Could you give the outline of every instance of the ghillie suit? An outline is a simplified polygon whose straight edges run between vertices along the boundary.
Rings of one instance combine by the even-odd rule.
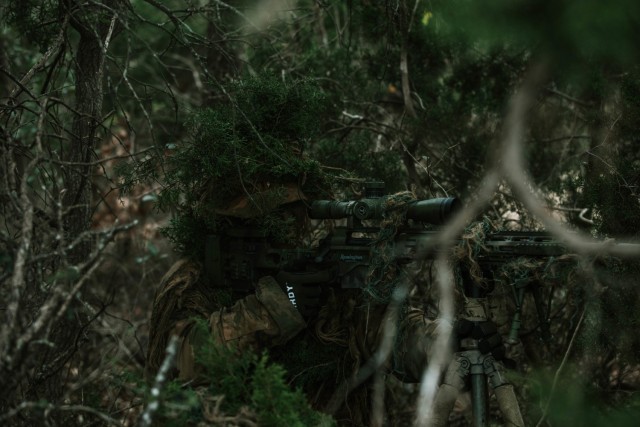
[[[200,277],[201,267],[195,263],[187,260],[181,260],[176,263],[164,277],[154,303],[154,308],[150,321],[151,325],[147,363],[148,376],[156,373],[164,357],[164,351],[171,335],[177,335],[180,339],[176,372],[178,379],[191,380],[198,378],[198,368],[195,355],[197,345],[204,341],[198,335],[200,331],[195,327],[197,318],[207,319],[209,323],[209,332],[215,343],[240,349],[258,350],[285,343],[305,327],[305,322],[289,301],[273,278],[262,278],[256,288],[256,293],[239,300],[232,307],[222,307]]]
[[[185,260],[178,262],[164,278],[154,304],[151,325],[147,372],[150,377],[156,372],[164,357],[164,349],[171,335],[177,335],[180,339],[175,377],[196,384],[206,381],[198,364],[198,347],[211,341],[200,335],[202,331],[196,328],[197,318],[207,319],[209,336],[218,344],[231,347],[239,351],[258,351],[269,349],[270,358],[286,368],[292,384],[304,390],[313,407],[331,412],[341,425],[368,425],[371,408],[371,383],[364,383],[348,393],[344,391],[344,386],[377,351],[393,289],[399,282],[390,287],[387,281],[398,280],[398,272],[388,270],[391,264],[385,257],[385,244],[391,245],[394,233],[388,229],[398,221],[390,221],[382,228],[387,231],[377,245],[382,256],[371,270],[370,277],[379,276],[367,294],[359,290],[332,289],[327,300],[316,317],[310,320],[308,325],[289,301],[273,278],[265,276],[258,281],[255,293],[236,300],[233,304],[221,304],[211,291],[216,288],[200,274],[202,268],[196,263]],[[418,382],[426,364],[434,335],[435,323],[427,319],[422,310],[403,306],[399,311],[394,348],[388,363],[381,367],[394,373],[404,381]],[[399,425],[406,423],[406,419],[395,423]],[[384,271],[384,279],[380,275],[381,267]]]
[[[290,246],[309,245],[309,224],[305,202],[316,199],[330,199],[335,182],[318,163],[303,155],[304,143],[318,134],[318,113],[323,107],[323,96],[316,86],[302,82],[287,84],[275,77],[242,80],[228,89],[233,98],[226,107],[200,111],[191,122],[191,140],[178,143],[168,152],[164,190],[160,196],[160,205],[174,209],[177,213],[166,233],[186,258],[175,265],[165,276],[157,293],[150,322],[147,375],[153,377],[161,364],[171,335],[179,336],[177,365],[171,376],[193,384],[207,381],[198,357],[199,348],[213,342],[239,351],[268,351],[271,359],[287,369],[291,383],[304,389],[312,405],[323,410],[342,383],[353,376],[377,348],[386,305],[375,298],[365,298],[361,291],[332,289],[319,314],[304,321],[273,277],[260,277],[252,294],[239,294],[215,286],[203,273],[204,235],[221,233],[230,228],[254,227],[269,235],[275,243]],[[429,347],[432,323],[419,311],[401,316],[404,322],[398,333],[422,337],[410,347],[415,355],[403,357],[408,351],[395,351],[393,364],[419,376]],[[343,424],[366,425],[370,406],[367,385],[339,399],[335,415]],[[397,278],[381,244],[379,270],[372,270],[371,277],[380,287],[377,292],[388,300]],[[197,319],[204,319],[207,326],[204,336]]]

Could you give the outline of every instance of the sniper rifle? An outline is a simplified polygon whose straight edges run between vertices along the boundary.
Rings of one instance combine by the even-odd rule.
[[[382,228],[369,225],[385,218],[394,196],[384,196],[384,183],[371,183],[365,187],[365,198],[353,201],[320,200],[312,202],[308,210],[309,218],[343,220],[347,225],[336,226],[316,247],[282,248],[274,245],[268,234],[256,228],[231,228],[220,234],[207,236],[205,270],[212,284],[243,294],[251,293],[260,278],[269,275],[296,285],[332,286],[344,289],[365,288],[374,261]],[[505,231],[485,234],[475,258],[490,286],[481,286],[462,272],[465,306],[456,326],[458,349],[448,368],[435,400],[433,425],[444,426],[459,392],[470,386],[472,394],[474,426],[487,426],[487,381],[494,388],[503,417],[509,425],[524,426],[512,385],[504,377],[504,368],[497,362],[504,356],[502,342],[483,302],[493,287],[493,277],[501,266],[520,258],[544,260],[570,253],[564,242],[552,234],[538,231]],[[392,245],[392,261],[402,265],[427,257],[433,258],[439,249],[432,243],[437,240],[438,227],[446,223],[462,206],[456,197],[406,201],[403,221],[395,229],[391,239],[384,243]],[[511,284],[516,309],[507,343],[518,342],[522,306],[526,289],[532,292],[539,318],[539,330],[543,339],[550,339],[549,316],[542,301],[540,284],[534,281]]]
[[[250,294],[260,278],[269,275],[283,277],[290,282],[298,284],[324,284],[345,289],[364,288],[376,251],[375,247],[381,228],[363,224],[383,219],[390,196],[383,195],[383,183],[369,183],[365,188],[365,198],[354,201],[317,200],[311,203],[308,212],[311,219],[346,219],[346,225],[336,227],[314,248],[282,248],[275,245],[267,233],[255,227],[229,228],[224,233],[206,236],[205,269],[210,282],[221,288],[230,289],[239,294]],[[398,228],[392,240],[394,259],[398,264],[406,264],[427,256],[433,257],[437,252],[431,243],[439,232],[437,227],[446,223],[461,207],[460,199],[450,197],[410,201],[406,207],[405,221]],[[534,231],[505,231],[486,234],[476,260],[488,278],[501,265],[521,257],[540,259],[560,256],[568,252],[564,243],[550,233]],[[516,341],[520,324],[520,313],[526,288],[532,289],[540,319],[540,328],[543,338],[549,339],[549,326],[538,287],[519,284],[514,290],[516,312],[508,341]],[[468,297],[483,298],[492,288],[465,284],[465,293]]]

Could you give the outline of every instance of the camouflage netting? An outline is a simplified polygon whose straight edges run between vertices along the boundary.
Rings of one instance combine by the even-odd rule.
[[[464,291],[469,289],[467,281],[472,280],[486,293],[486,305],[490,317],[507,343],[511,344],[508,357],[514,359],[521,369],[533,363],[539,364],[562,353],[567,343],[565,339],[557,340],[556,335],[564,335],[575,326],[575,321],[580,307],[584,307],[586,291],[592,283],[584,273],[580,257],[570,254],[556,257],[542,258],[518,257],[505,262],[481,267],[478,260],[483,250],[483,243],[489,234],[504,231],[486,218],[468,226],[462,236],[461,241],[453,250],[452,261],[456,266],[457,285],[456,294],[456,307],[459,315],[469,301]]]
[[[364,289],[365,295],[373,302],[379,304],[388,304],[391,300],[393,292],[398,286],[406,278],[395,260],[396,256],[394,244],[394,240],[398,232],[406,223],[406,214],[411,202],[416,201],[416,196],[411,192],[407,191],[392,195],[386,196],[383,207],[383,220],[379,223],[380,230],[372,246],[372,254],[366,287]]]
[[[155,375],[165,357],[165,353],[171,333],[177,321],[192,318],[207,318],[209,314],[219,306],[216,296],[220,291],[209,287],[200,279],[201,273],[200,266],[195,263],[183,260],[177,263],[166,274],[155,298],[154,309],[149,323],[154,326],[150,328],[148,360],[146,364],[146,376],[150,378]]]
[[[492,271],[494,277],[486,277],[487,272],[483,271],[477,259],[484,249],[483,243],[489,234],[504,231],[486,217],[482,221],[476,222],[468,226],[462,236],[461,241],[453,250],[453,261],[460,268],[466,268],[474,281],[481,286],[487,288],[490,284],[490,279],[500,280],[514,286],[535,281],[553,283],[559,281],[569,284],[576,282],[572,274],[575,270],[576,255],[569,254],[561,256],[538,259],[522,257],[516,258],[499,266],[499,271]]]
[[[488,233],[497,231],[495,225],[488,219],[486,218],[480,222],[473,223],[467,227],[462,235],[460,243],[453,248],[453,260],[456,265],[467,269],[472,279],[481,286],[486,288],[488,285],[487,281],[477,260],[478,256],[484,248],[483,243]]]

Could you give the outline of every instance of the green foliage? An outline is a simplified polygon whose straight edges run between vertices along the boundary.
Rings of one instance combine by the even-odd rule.
[[[311,393],[318,390],[321,385],[332,379],[338,379],[341,361],[335,356],[340,352],[344,352],[345,348],[321,342],[311,333],[303,333],[288,342],[286,346],[276,347],[270,350],[270,357],[281,365],[286,366],[293,385]]]
[[[291,390],[290,386],[285,381],[285,371],[282,366],[268,363],[267,357],[263,355],[257,362],[252,380],[252,394],[251,399],[257,413],[260,425],[271,426],[330,426],[335,424],[330,417],[310,409],[303,392]]]
[[[604,3],[596,0],[567,0],[559,2],[548,0],[521,0],[517,1],[497,0],[478,2],[463,0],[449,2],[445,15],[441,22],[449,31],[492,44],[511,44],[548,57],[562,66],[569,67],[576,71],[587,62],[593,61],[613,65],[627,65],[638,60],[638,41],[636,35],[640,7],[637,3],[624,0],[617,0]]]
[[[639,233],[637,225],[640,221],[640,203],[638,199],[636,188],[640,181],[640,165],[629,162],[629,158],[621,158],[616,160],[611,169],[592,180],[589,187],[585,188],[585,198],[597,211],[595,218],[597,230],[604,235],[614,237],[637,237]]]
[[[181,253],[192,255],[200,255],[204,254],[205,248],[205,240],[201,233],[206,232],[215,232],[218,228],[217,221],[212,217],[197,217],[184,208],[184,214],[179,214],[171,218],[169,226],[163,228],[161,233],[174,243],[176,250]]]
[[[594,356],[598,355],[604,359],[612,357],[612,349],[615,349],[615,358],[625,364],[640,364],[640,337],[637,333],[640,323],[637,313],[640,308],[640,295],[637,288],[637,279],[640,269],[636,262],[623,261],[610,258],[597,261],[595,277],[603,288],[602,292],[595,297],[586,291],[586,308],[585,325],[580,335],[579,348],[583,353]],[[604,372],[605,382],[614,381],[606,366]],[[591,373],[595,381],[601,381],[596,377],[598,373]]]
[[[637,142],[640,123],[640,68],[635,67],[623,77],[620,90],[621,94],[621,107],[623,111],[623,116],[621,117],[620,134],[627,139],[631,139]]]
[[[310,426],[327,427],[335,425],[335,421],[328,415],[315,411],[310,407],[305,395],[298,389],[292,388],[286,381],[287,373],[281,365],[270,361],[266,354],[259,355],[251,351],[240,352],[233,348],[224,347],[214,342],[208,331],[208,324],[204,321],[198,321],[195,326],[198,332],[196,340],[195,356],[202,373],[198,388],[186,387],[179,381],[170,381],[163,386],[160,397],[160,406],[154,417],[154,425],[171,426],[195,425],[201,422],[209,422],[217,426],[224,417],[243,417],[262,426],[296,426],[303,427]],[[133,388],[137,395],[149,395],[149,386],[136,374],[126,373],[118,380]]]
[[[487,150],[493,140],[508,97],[520,78],[527,60],[521,49],[498,46],[480,46],[473,38],[453,37],[443,23],[450,19],[446,14],[446,2],[417,2],[414,10],[398,2],[352,2],[328,1],[319,5],[320,20],[309,20],[309,26],[323,26],[322,38],[312,31],[298,31],[295,38],[284,46],[261,40],[250,48],[250,60],[255,69],[288,70],[291,74],[314,78],[324,89],[332,108],[318,118],[327,130],[319,142],[313,144],[312,156],[323,164],[355,172],[359,176],[386,180],[389,192],[407,188],[407,174],[402,170],[405,163],[417,163],[422,182],[412,182],[430,193],[441,192],[433,183],[433,179],[453,194],[463,195],[476,185],[483,169]],[[404,46],[408,54],[409,82],[417,118],[407,116],[401,91],[400,56]],[[283,48],[289,55],[276,54]],[[341,20],[350,24],[342,29]],[[307,22],[300,17],[301,27]]]
[[[248,78],[240,80],[231,86],[232,93],[236,94],[235,101],[236,114],[241,114],[243,119],[237,122],[237,132],[247,139],[259,139],[259,136],[267,136],[276,140],[285,145],[295,142],[303,144],[316,135],[320,129],[317,117],[323,113],[325,96],[318,86],[309,80],[296,81],[287,84],[274,75],[267,74],[254,78]]]
[[[622,359],[629,363],[640,363],[640,338],[637,333],[640,327],[640,320],[637,315],[640,305],[640,297],[631,275],[618,275],[618,283],[622,277],[625,283],[615,288],[609,288],[603,296],[602,309],[602,324],[600,330],[600,343],[603,349],[615,348]],[[638,273],[637,267],[630,272]]]
[[[195,390],[191,388],[185,388],[179,381],[171,381],[164,385],[160,396],[161,402],[160,408],[154,417],[156,425],[175,427],[197,424],[201,419],[202,404]]]
[[[326,196],[331,188],[319,162],[302,155],[305,145],[320,131],[317,117],[325,107],[323,93],[316,85],[307,81],[284,83],[274,76],[263,75],[259,77],[241,80],[227,87],[230,102],[195,112],[189,121],[190,139],[176,144],[165,164],[165,185],[159,197],[159,208],[177,208],[177,216],[165,232],[180,250],[197,255],[202,243],[198,238],[209,232],[215,232],[228,222],[220,212],[240,197],[245,197],[257,218],[252,221],[268,231],[280,230],[276,238],[285,239],[291,226],[291,218],[282,217],[275,211],[282,196],[280,185],[297,184],[308,198]]]
[[[200,322],[197,326],[200,330],[202,339],[196,351],[196,360],[203,367],[209,393],[214,396],[223,395],[224,399],[219,407],[221,411],[228,414],[234,414],[247,406],[255,416],[259,425],[270,426],[329,426],[334,424],[330,417],[315,411],[310,408],[305,396],[301,391],[292,389],[285,381],[286,371],[281,365],[270,363],[265,353],[260,356],[250,351],[240,353],[234,349],[221,346],[213,342],[207,331],[207,325]]]
[[[540,407],[544,408],[546,403],[550,398],[547,416],[548,423],[553,426],[567,426],[594,427],[599,426],[626,427],[636,426],[640,415],[640,401],[637,396],[630,395],[618,402],[612,407],[606,407],[601,404],[602,398],[596,389],[584,386],[576,367],[570,367],[571,374],[564,375],[558,383],[552,395],[551,393],[553,380],[549,374],[537,373],[532,377],[536,378],[537,387],[533,389],[533,401],[538,403],[531,407],[527,424],[535,425],[540,415]]]
[[[314,153],[318,158],[325,159],[324,165],[342,169],[362,178],[385,181],[387,192],[394,192],[402,190],[406,180],[401,165],[401,159],[399,153],[387,150],[378,151],[372,150],[371,136],[365,133],[358,133],[342,138],[326,138],[318,141],[314,149]],[[362,153],[368,153],[365,158]]]
[[[15,27],[19,34],[31,43],[35,44],[44,53],[51,40],[59,30],[56,20],[59,4],[59,2],[54,0],[24,0],[22,1],[3,1],[0,5],[0,19],[9,25]]]
[[[640,184],[640,153],[637,148],[638,138],[638,119],[640,115],[640,74],[636,66],[622,77],[619,83],[619,95],[616,100],[617,116],[610,125],[606,116],[593,118],[604,122],[600,125],[608,128],[602,143],[598,143],[590,153],[593,165],[587,172],[582,190],[582,197],[586,206],[593,206],[595,211],[594,219],[597,232],[606,236],[622,238],[631,238],[640,236],[637,225],[640,220],[639,188]]]

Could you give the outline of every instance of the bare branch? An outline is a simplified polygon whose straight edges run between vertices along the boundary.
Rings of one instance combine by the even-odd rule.
[[[328,414],[334,414],[340,407],[352,391],[368,379],[373,375],[380,372],[380,368],[386,363],[390,354],[393,349],[393,343],[397,330],[396,326],[402,303],[406,298],[408,294],[408,285],[406,282],[394,290],[391,302],[385,313],[382,323],[382,337],[376,351],[366,363],[350,378],[344,381],[334,392],[324,409]],[[373,400],[374,405],[384,406],[381,404],[383,389],[380,378],[376,377]],[[379,420],[382,415],[379,411],[383,408],[377,408],[372,405],[373,419]]]
[[[26,87],[35,74],[37,72],[41,70],[50,57],[57,53],[60,49],[64,40],[64,35],[66,32],[69,21],[69,14],[65,12],[64,18],[59,31],[53,42],[43,56],[38,61],[20,80],[17,87],[12,91],[9,97],[11,99],[15,99]]]
[[[17,329],[19,311],[23,290],[25,287],[25,265],[32,244],[34,207],[29,197],[30,191],[28,182],[30,174],[41,160],[42,146],[41,136],[42,134],[47,99],[45,98],[41,104],[41,113],[38,120],[36,139],[36,156],[30,161],[22,178],[20,188],[20,205],[23,215],[21,233],[21,240],[17,254],[14,262],[13,271],[11,282],[11,299],[8,303],[7,307],[6,320],[0,333],[0,353],[4,354],[10,357],[9,347],[13,339],[13,335]]]
[[[433,405],[440,380],[441,373],[451,358],[449,346],[455,320],[454,291],[455,286],[454,275],[449,262],[444,254],[437,259],[438,276],[437,280],[440,298],[440,310],[436,332],[433,355],[421,378],[420,393],[417,403],[418,409],[416,413],[415,426],[426,425],[431,418]]]
[[[160,404],[160,395],[164,384],[168,377],[169,370],[173,364],[175,357],[176,357],[179,340],[177,336],[173,335],[168,344],[166,350],[166,355],[156,375],[154,384],[151,390],[151,400],[140,418],[140,425],[143,427],[150,427],[153,422],[153,417],[155,413],[159,408]]]
[[[39,409],[44,410],[47,412],[55,411],[72,412],[83,412],[91,414],[97,417],[107,424],[122,427],[122,424],[116,420],[110,417],[106,414],[88,406],[80,405],[61,405],[59,406],[41,401],[36,402],[23,402],[18,406],[4,415],[0,415],[0,421],[6,421],[18,415],[20,412],[31,409]]]
[[[566,365],[570,354],[572,350],[577,336],[582,324],[585,317],[586,311],[586,306],[582,312],[574,331],[561,363],[555,373],[551,389],[541,417],[535,427],[541,427],[543,422],[546,420],[550,406],[552,400],[559,380],[560,374]]]
[[[544,224],[546,229],[552,232],[565,241],[570,248],[578,253],[587,254],[608,254],[623,257],[636,257],[640,255],[640,246],[621,243],[613,246],[612,241],[598,242],[583,234],[576,232],[568,233],[563,226],[549,216],[543,207],[545,205],[539,198],[531,187],[533,182],[524,166],[522,146],[526,113],[533,99],[533,93],[542,76],[542,70],[539,68],[534,70],[523,86],[512,99],[510,105],[510,111],[505,124],[505,134],[501,148],[500,164],[501,170],[516,195],[529,211],[533,214]]]

